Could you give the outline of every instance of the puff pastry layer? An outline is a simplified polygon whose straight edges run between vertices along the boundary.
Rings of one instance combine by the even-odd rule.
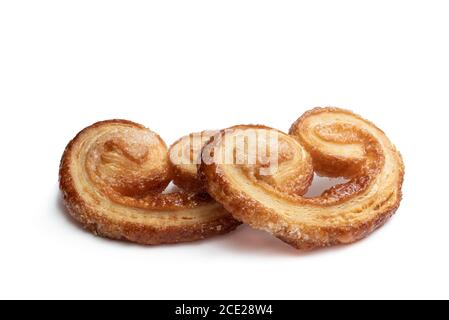
[[[193,133],[183,137],[174,143],[169,149],[170,159],[173,170],[173,181],[175,185],[185,190],[193,192],[206,192],[206,187],[204,181],[202,181],[198,174],[198,165],[201,164],[201,152],[206,143],[218,132],[214,131],[202,131],[204,132]]]
[[[281,133],[281,141],[296,140],[297,146],[293,149],[296,154],[301,154],[301,159],[311,158],[314,169],[320,175],[349,178],[349,182],[338,185],[324,192],[321,196],[310,198],[299,196],[293,192],[288,193],[262,181],[253,175],[248,175],[248,170],[244,166],[217,161],[201,164],[200,172],[206,179],[209,193],[239,220],[256,228],[266,230],[286,242],[299,249],[307,249],[354,242],[366,236],[385,223],[398,207],[401,199],[401,190],[404,174],[404,166],[400,154],[384,133],[372,123],[349,111],[335,108],[317,108],[306,113],[292,125],[289,136]],[[242,130],[254,130],[255,126],[240,126],[222,131],[208,146],[219,152],[233,152],[235,146],[225,142],[237,135]],[[280,159],[285,155],[281,148],[279,153]],[[293,142],[289,142],[289,146],[294,146]],[[289,172],[288,168],[284,168],[284,172]],[[261,130],[275,130],[265,128]]]
[[[173,174],[166,145],[158,135],[138,124],[124,120],[111,120],[97,123],[83,130],[69,143],[62,157],[60,168],[60,186],[64,201],[71,215],[87,229],[96,234],[109,238],[132,241],[141,244],[158,244],[184,242],[197,240],[231,231],[239,225],[222,206],[205,194],[192,193],[183,191],[167,194],[161,193],[173,178]]]

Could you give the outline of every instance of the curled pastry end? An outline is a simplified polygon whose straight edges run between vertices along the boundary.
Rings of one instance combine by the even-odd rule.
[[[203,131],[201,132],[193,133],[183,137],[174,143],[170,148],[169,152],[171,165],[173,169],[173,181],[175,185],[184,190],[192,192],[206,192],[206,187],[204,181],[202,181],[198,173],[198,167],[201,163],[201,150],[206,144],[218,131]]]
[[[115,239],[126,240],[142,244],[157,244],[193,241],[228,232],[234,229],[239,223],[230,216],[222,206],[214,201],[207,195],[184,192],[165,194],[161,193],[172,180],[173,170],[170,164],[167,146],[158,135],[138,124],[124,120],[110,120],[97,123],[83,130],[68,144],[61,161],[59,176],[63,200],[71,215],[87,229],[96,234]]]

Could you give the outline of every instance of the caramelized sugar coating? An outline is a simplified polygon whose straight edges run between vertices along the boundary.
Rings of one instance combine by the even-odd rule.
[[[90,231],[101,236],[149,245],[193,241],[228,232],[234,229],[239,225],[222,206],[214,201],[206,194],[198,194],[183,191],[169,194],[161,194],[172,179],[173,174],[166,145],[158,135],[138,124],[123,120],[112,120],[97,123],[81,131],[68,145],[62,157],[60,169],[60,186],[65,204],[71,215]]]
[[[284,134],[281,140],[293,140],[299,142],[294,153],[301,153],[303,159],[311,158],[315,171],[319,174],[332,177],[348,177],[349,182],[338,185],[326,191],[320,196],[313,198],[307,198],[280,190],[252,176],[248,176],[240,166],[216,162],[210,163],[202,163],[200,170],[207,182],[209,193],[229,211],[235,218],[256,228],[266,230],[286,242],[299,249],[307,249],[334,245],[351,243],[363,238],[385,223],[398,208],[401,200],[401,190],[404,174],[404,166],[400,154],[384,133],[370,122],[348,111],[335,108],[317,108],[306,113],[294,123],[290,131],[290,136]],[[209,146],[221,152],[229,152],[233,146],[225,143],[226,139],[231,139],[237,132],[232,128],[222,132]],[[236,128],[254,130],[252,126],[241,126]]]
[[[295,152],[298,147],[298,143],[291,139],[281,139],[278,147],[280,156],[278,160],[278,166],[275,173],[263,174],[259,173],[269,164],[269,136],[256,135],[257,143],[265,149],[265,154],[256,151],[253,156],[255,162],[250,167],[248,164],[248,156],[243,153],[241,154],[247,158],[237,160],[234,153],[230,162],[241,162],[245,165],[239,167],[244,170],[248,177],[256,180],[260,183],[264,183],[270,185],[280,191],[293,194],[302,195],[307,192],[313,178],[313,169],[311,159],[306,152]],[[204,150],[205,157],[210,158],[210,154],[214,152],[213,148],[203,148],[210,142],[214,140],[216,135],[221,131],[205,131],[198,133],[193,133],[180,139],[172,145],[169,152],[174,174],[174,183],[180,188],[194,192],[207,192],[207,184],[198,172],[199,166],[202,161],[202,151]],[[251,126],[253,133],[266,131],[267,127],[261,126]],[[246,126],[235,126],[233,130],[247,130]],[[241,140],[241,147],[245,147],[245,143],[248,144],[248,140]],[[276,130],[268,128],[277,135],[282,133]]]
[[[206,192],[206,185],[200,178],[198,174],[198,166],[201,162],[201,150],[206,144],[217,132],[215,131],[202,131],[204,132],[193,133],[183,137],[174,143],[169,150],[170,159],[173,170],[173,181],[175,185],[182,189],[193,192]]]

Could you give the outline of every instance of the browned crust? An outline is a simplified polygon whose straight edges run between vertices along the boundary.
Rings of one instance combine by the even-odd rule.
[[[191,175],[187,174],[181,169],[178,167],[174,166],[172,170],[173,170],[173,183],[178,187],[184,190],[192,192],[207,192],[206,187],[203,181],[201,181],[199,176],[193,177]]]
[[[304,120],[311,116],[325,112],[336,112],[350,115],[363,121],[378,130],[383,134],[385,133],[371,122],[356,114],[349,110],[332,107],[316,107],[306,112],[292,124],[288,133],[298,140],[301,144],[305,146],[312,157],[313,164],[315,172],[320,175],[330,177],[342,177],[351,178],[360,172],[361,167],[363,163],[353,162],[349,163],[342,158],[338,157],[327,157],[317,152],[315,147],[311,145],[307,145],[303,140],[299,138],[299,128],[301,127]]]
[[[360,240],[364,238],[380,227],[395,213],[401,201],[397,201],[388,211],[384,212],[373,219],[359,224],[344,228],[338,227],[328,227],[324,226],[317,228],[312,228],[302,227],[303,234],[316,235],[307,239],[289,235],[292,226],[285,225],[285,220],[275,211],[268,209],[244,194],[233,188],[226,182],[226,178],[220,174],[211,174],[211,170],[215,170],[213,165],[200,168],[208,178],[209,184],[209,191],[218,202],[222,203],[225,208],[238,220],[243,222],[257,229],[268,231],[281,240],[298,249],[305,250],[332,246],[340,244],[348,244]],[[270,225],[285,226],[281,229],[271,229]],[[346,238],[351,240],[346,243],[341,240]],[[326,239],[326,241],[318,240],[316,239]]]
[[[178,187],[182,189],[190,192],[194,192],[198,193],[207,192],[205,184],[200,178],[199,175],[193,176],[190,174],[185,172],[181,167],[176,165],[172,163],[173,183]],[[181,140],[185,138],[184,136],[173,143],[169,149],[169,153]]]
[[[358,223],[345,226],[316,226],[310,227],[306,225],[301,225],[301,233],[308,237],[297,236],[296,226],[291,225],[288,220],[281,216],[274,210],[265,207],[231,184],[217,164],[208,164],[202,163],[200,169],[201,174],[207,182],[208,191],[214,199],[221,203],[235,218],[256,228],[268,231],[283,241],[298,249],[311,249],[355,242],[364,238],[383,225],[398,209],[402,196],[402,186],[404,178],[404,166],[402,162],[399,181],[397,183],[397,201],[371,219]],[[351,177],[359,169],[358,165],[351,167],[335,158],[330,159],[321,159],[313,164],[328,161],[335,165],[335,170],[324,170],[320,172],[332,176],[340,176],[345,175]],[[343,110],[336,108],[316,108],[304,114],[292,127],[290,132],[294,134],[295,127],[300,124],[303,118],[315,113],[327,111],[338,111],[354,115],[351,111]],[[318,171],[322,167],[318,165]],[[356,116],[365,121],[362,117]],[[344,195],[341,199],[345,199]]]
[[[173,174],[173,183],[178,187],[184,190],[189,192],[200,193],[206,193],[207,189],[204,181],[202,181],[198,173],[194,174],[185,170],[182,165],[178,165],[172,162],[172,160],[170,157],[171,166]],[[170,156],[173,150],[173,149],[177,147],[182,140],[192,136],[193,135],[197,135],[201,136],[207,134],[211,137],[209,138],[212,139],[215,131],[201,131],[203,132],[198,132],[182,137],[176,141],[170,146],[169,152]],[[199,154],[196,156],[201,157],[201,150],[199,150]],[[193,154],[193,158],[197,155]],[[206,144],[204,142],[203,146]]]
[[[235,229],[240,223],[227,214],[213,220],[204,223],[169,226],[162,227],[125,221],[120,223],[103,215],[101,215],[83,199],[82,195],[76,190],[70,168],[70,164],[73,160],[73,148],[85,131],[97,128],[104,125],[113,124],[125,124],[134,126],[138,128],[145,128],[139,124],[125,120],[108,120],[106,121],[98,122],[82,130],[67,146],[61,160],[59,175],[59,181],[64,203],[72,217],[79,221],[84,228],[96,235],[119,240],[125,240],[145,245],[169,244],[173,243],[188,242],[204,239],[212,236],[225,234]]]

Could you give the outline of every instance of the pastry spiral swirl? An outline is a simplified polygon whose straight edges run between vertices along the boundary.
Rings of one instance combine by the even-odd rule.
[[[149,245],[193,241],[231,231],[239,225],[222,206],[214,201],[206,194],[191,193],[182,191],[165,194],[161,193],[173,179],[173,174],[166,145],[158,135],[138,124],[124,120],[110,120],[97,123],[83,130],[69,143],[62,157],[60,168],[60,188],[63,194],[63,199],[71,215],[90,231],[101,236]]]
[[[202,132],[194,133],[185,136],[181,138],[172,145],[169,150],[170,160],[173,170],[173,181],[175,185],[185,190],[192,192],[205,192],[206,188],[204,183],[198,175],[198,165],[201,164],[201,152],[203,148],[207,143],[217,132],[215,131],[204,131]]]
[[[318,174],[333,177],[346,177],[349,181],[331,188],[318,197],[306,198],[292,192],[288,193],[260,181],[256,176],[247,174],[247,168],[234,164],[224,164],[217,161],[210,163],[202,163],[200,171],[207,181],[208,192],[230,212],[235,218],[256,228],[266,230],[286,242],[299,249],[306,249],[354,242],[365,237],[383,224],[399,207],[405,166],[399,153],[384,133],[373,124],[350,111],[334,108],[316,108],[306,113],[292,125],[289,136],[281,133],[280,139],[284,141],[294,140],[298,142],[293,152],[301,153],[303,161],[311,159],[314,169]],[[236,128],[254,130],[254,126],[241,126],[222,131],[209,145],[217,152],[233,152],[234,145],[224,143],[238,134]],[[279,149],[279,158],[284,157],[286,151]],[[288,167],[283,170],[288,173]],[[286,161],[285,166],[291,165]]]

